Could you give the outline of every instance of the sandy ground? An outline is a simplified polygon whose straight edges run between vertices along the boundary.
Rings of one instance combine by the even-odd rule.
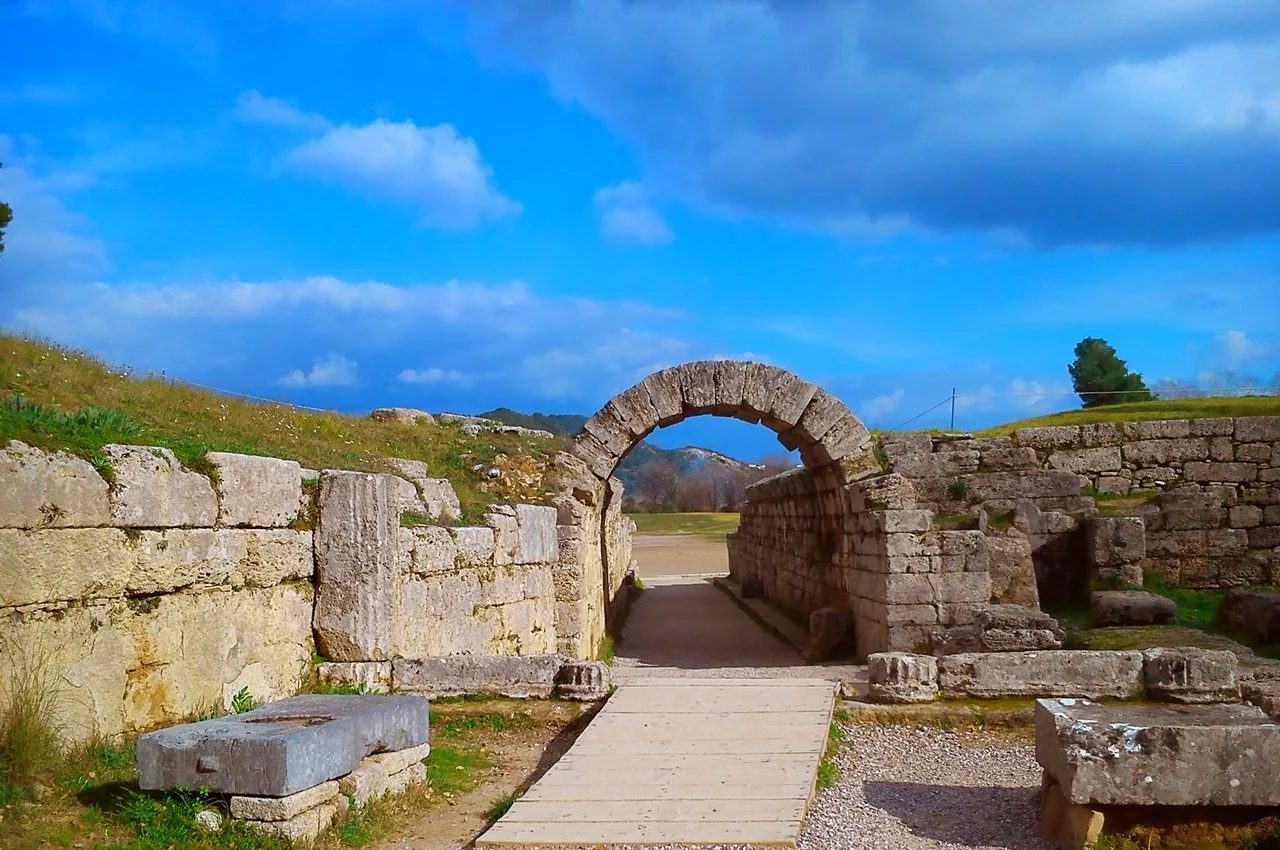
[[[727,548],[723,538],[691,534],[675,534],[671,535],[638,535],[633,538],[634,556],[638,563],[638,574],[643,578],[662,576],[697,574],[728,574]]]

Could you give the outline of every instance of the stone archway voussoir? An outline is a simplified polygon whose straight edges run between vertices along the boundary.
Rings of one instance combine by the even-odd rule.
[[[717,361],[713,378],[715,386],[715,405],[712,412],[717,415],[739,417],[750,416],[750,412],[743,409],[743,394],[748,364],[744,361],[721,360]]]
[[[684,416],[689,416],[710,413],[715,406],[715,361],[695,361],[679,367],[680,381],[682,392]]]
[[[657,417],[657,426],[662,427],[677,423],[684,418],[683,394],[679,368],[667,368],[649,376],[640,383],[648,393]]]

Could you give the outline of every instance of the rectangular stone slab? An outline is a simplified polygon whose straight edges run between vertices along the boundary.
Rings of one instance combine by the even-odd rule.
[[[154,731],[139,737],[136,748],[141,789],[152,790],[182,787],[246,796],[285,797],[352,772],[366,755],[415,747],[428,742],[429,699],[419,696],[302,695],[279,701],[246,713]]]
[[[1280,806],[1280,783],[1275,775],[1280,763],[1280,727],[1256,707],[1234,704],[1192,706],[1102,705],[1085,700],[1038,700],[1035,713],[1037,761],[1057,781],[1070,803],[1093,805]]]

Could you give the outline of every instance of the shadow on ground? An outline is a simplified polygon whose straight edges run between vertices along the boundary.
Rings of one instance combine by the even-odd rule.
[[[1039,844],[1037,834],[1039,813],[1038,789],[1022,787],[960,787],[901,782],[869,781],[863,784],[866,802],[898,818],[915,836],[936,841],[971,846],[1018,849],[1030,846],[1049,846]]]

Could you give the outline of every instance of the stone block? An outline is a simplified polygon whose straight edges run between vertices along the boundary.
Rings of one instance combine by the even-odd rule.
[[[1188,482],[1215,482],[1238,483],[1250,482],[1256,480],[1258,472],[1256,464],[1235,462],[1229,463],[1197,462],[1188,462],[1184,467],[1184,476]]]
[[[1241,683],[1241,691],[1243,699],[1253,705],[1257,706],[1274,719],[1280,720],[1280,679],[1254,679]]]
[[[740,416],[751,412],[743,409],[743,399],[748,368],[751,364],[745,361],[727,360],[719,360],[716,364],[713,380],[715,388],[715,406],[712,411],[719,415]]]
[[[485,514],[485,523],[492,529],[494,542],[493,563],[500,566],[514,564],[520,544],[519,525],[514,509],[507,506],[490,506],[490,512]]]
[[[780,375],[771,403],[770,409],[762,419],[762,423],[776,431],[782,432],[796,425],[807,407],[818,391],[818,387],[784,371]]]
[[[457,564],[461,567],[472,567],[493,566],[495,559],[495,531],[489,527],[457,527],[448,529],[455,542],[457,554]]]
[[[684,416],[711,413],[715,405],[715,361],[696,361],[681,365],[678,369],[683,402]]]
[[[1231,436],[1234,430],[1234,420],[1227,418],[1192,419],[1189,424],[1191,436]]]
[[[1238,659],[1231,651],[1181,647],[1177,648],[1155,648],[1144,651],[1144,680],[1148,696],[1161,700],[1184,703],[1236,702],[1241,697],[1237,679]]]
[[[435,424],[435,418],[428,412],[417,409],[401,407],[388,407],[371,410],[368,416],[371,420],[411,425],[420,424]]]
[[[494,693],[515,698],[546,697],[553,693],[558,672],[566,659],[556,655],[536,656],[449,656],[425,658],[398,658],[393,661],[393,680],[398,691],[436,696],[488,693]]]
[[[988,449],[980,450],[980,457],[979,468],[983,471],[1013,471],[1035,469],[1040,465],[1034,448],[1028,447]],[[974,444],[984,442],[980,440],[969,440],[954,444],[956,450],[975,449]]]
[[[297,516],[301,495],[301,466],[298,462],[272,458],[210,451],[205,458],[217,470],[215,489],[218,499],[218,524],[223,526],[271,528],[288,526]]]
[[[1113,423],[1094,423],[1080,426],[1081,440],[1084,446],[1091,447],[1120,445],[1124,440],[1124,434],[1119,424]]]
[[[1266,416],[1264,417],[1240,417],[1235,419],[1235,430],[1234,435],[1237,442],[1245,443],[1250,442],[1271,442],[1280,441],[1280,416]]]
[[[331,686],[341,686],[375,692],[388,693],[392,687],[392,665],[388,660],[378,662],[324,662],[317,666],[318,679],[324,684]]]
[[[1261,645],[1280,643],[1280,593],[1264,593],[1234,588],[1228,591],[1216,615],[1217,624],[1229,632],[1242,635],[1254,643]]]
[[[631,447],[635,440],[620,413],[611,403],[607,403],[603,408],[585,422],[584,430],[596,438],[612,457],[616,459],[624,455]]]
[[[555,563],[559,556],[558,550],[557,517],[556,509],[552,507],[521,504],[515,507],[518,530],[518,541],[514,557],[514,563],[522,565],[540,563]]]
[[[108,486],[93,466],[83,459],[64,453],[47,453],[15,440],[0,452],[0,528],[21,528],[25,529],[105,526],[112,524],[108,496]]]
[[[1235,453],[1234,444],[1231,437],[1213,437],[1208,440],[1209,448],[1209,460],[1222,462],[1235,460]]]
[[[1089,563],[1095,566],[1112,567],[1141,560],[1146,556],[1145,523],[1141,517],[1096,517],[1089,520],[1085,525],[1086,543]]]
[[[1262,524],[1264,517],[1264,512],[1262,508],[1252,505],[1237,505],[1230,508],[1228,514],[1228,525],[1233,528],[1253,528]]]
[[[1046,449],[1076,446],[1081,440],[1081,434],[1079,426],[1042,426],[1044,427],[1023,428],[1015,431],[1015,437],[1018,445]]]
[[[603,661],[566,661],[556,674],[555,695],[560,698],[578,701],[593,701],[605,698],[609,693],[611,682],[609,666]]]
[[[285,699],[245,713],[149,732],[137,740],[140,789],[205,788],[218,793],[248,796],[285,797],[353,771],[364,757],[378,751],[406,749],[428,742],[429,701],[419,696],[365,696],[303,695]]]
[[[1095,624],[1102,627],[1119,626],[1136,626],[1172,623],[1176,616],[1176,605],[1173,600],[1144,591],[1102,591],[1092,593],[1090,599],[1092,612]]]
[[[870,688],[869,694],[872,701],[882,703],[916,703],[933,701],[938,695],[937,661],[931,656],[906,653],[872,653],[867,659]]]
[[[590,433],[584,431],[575,436],[572,450],[573,454],[581,460],[593,475],[602,480],[611,476],[618,462],[618,458],[614,455],[597,439]]]
[[[852,417],[846,405],[836,397],[818,389],[796,424],[796,430],[803,439],[801,444],[818,441],[840,420]]]
[[[911,478],[949,478],[978,470],[981,457],[980,453],[975,451],[951,451],[928,454],[904,455],[893,461],[892,466],[894,471]]]
[[[668,368],[646,377],[642,383],[649,395],[650,401],[658,418],[658,425],[663,426],[674,424],[683,418],[683,400],[679,368]]]
[[[832,656],[844,648],[850,648],[854,645],[852,632],[854,623],[852,612],[824,606],[812,612],[809,619],[809,645],[807,651],[807,658],[812,661],[823,660]],[[888,579],[911,578],[899,576],[887,576]]]
[[[1047,458],[1051,468],[1078,473],[1097,473],[1121,470],[1122,466],[1121,452],[1119,446],[1109,446],[1054,452]]]
[[[1142,687],[1143,655],[1139,652],[1117,652],[1078,650],[1047,651],[955,654],[939,659],[940,690],[947,696],[990,698],[1003,696],[1078,697],[1098,698],[1105,696],[1127,698],[1135,696]]]
[[[340,815],[348,810],[349,804],[347,797],[339,795],[329,800],[284,821],[267,821],[245,820],[246,824],[259,832],[286,842],[293,846],[303,846],[311,844],[335,822]]]
[[[411,570],[416,574],[424,576],[453,571],[457,568],[458,548],[452,529],[440,527],[422,526],[410,529],[412,541]]]
[[[318,525],[315,533],[316,579],[315,611],[313,620],[318,651],[331,661],[375,661],[388,659],[390,636],[387,600],[393,595],[400,555],[399,512],[392,483],[394,476],[327,470],[322,474]]]
[[[232,796],[230,800],[230,813],[233,818],[262,821],[282,821],[289,820],[304,812],[332,799],[340,793],[338,781],[327,781],[287,796],[276,797]]]
[[[926,576],[933,588],[933,600],[941,604],[968,603],[980,603],[989,601],[991,597],[991,581],[989,573],[985,571],[965,571]]]
[[[933,519],[933,512],[926,510],[887,510],[880,513],[883,523],[883,530],[887,533],[914,532],[924,532],[929,530]]]
[[[980,473],[968,476],[968,497],[980,501],[994,501],[1015,502],[1021,499],[1066,499],[1080,496],[1082,486],[1079,475],[1063,470],[1039,470],[1012,475],[1005,473]]]
[[[1164,706],[1142,705],[1098,705],[1085,700],[1039,700],[1035,712],[1037,761],[1061,787],[1068,802],[1088,805],[1185,806],[1280,806],[1280,783],[1276,783],[1274,766],[1280,763],[1280,729],[1258,708],[1244,705]]]
[[[153,528],[182,526],[209,527],[215,525],[218,514],[218,504],[211,482],[206,476],[187,470],[179,463],[170,449],[112,444],[103,447],[116,478],[110,492],[112,525],[126,527]]]
[[[416,746],[395,750],[374,753],[367,757],[364,761],[378,765],[389,775],[395,775],[417,764],[421,764],[430,754],[430,746],[428,742]]]
[[[632,387],[616,396],[610,402],[631,436],[637,440],[642,439],[658,425],[659,416],[654,407],[648,390],[641,384]]]
[[[437,520],[454,520],[461,516],[462,512],[460,501],[451,482],[446,479],[420,478],[414,480],[427,516]]]
[[[1128,437],[1140,440],[1185,438],[1191,434],[1190,422],[1186,420],[1153,420],[1149,421],[1128,422],[1123,423],[1123,430]]]
[[[1272,449],[1269,444],[1261,443],[1245,443],[1237,446],[1235,452],[1235,460],[1244,462],[1257,463],[1269,463],[1272,456]]]
[[[1018,529],[1011,529],[1003,536],[986,536],[984,544],[986,550],[991,589],[991,598],[1000,602],[1035,608],[1039,608],[1039,598],[1035,575],[1033,558],[1029,538]]]
[[[1251,547],[1261,549],[1268,549],[1280,547],[1280,526],[1268,526],[1254,527],[1248,531],[1248,542]]]
[[[785,373],[775,367],[759,363],[749,363],[744,376],[742,400],[743,407],[758,419],[763,417],[770,412],[773,397],[781,378]]]
[[[123,595],[130,578],[136,572],[139,558],[138,547],[118,528],[93,528],[89,529],[54,529],[36,530],[0,529],[0,606],[15,606]]]
[[[1209,454],[1208,444],[1204,438],[1184,438],[1180,439],[1146,439],[1123,444],[1124,461],[1144,467],[1165,466],[1186,461],[1202,461],[1208,458]]]

